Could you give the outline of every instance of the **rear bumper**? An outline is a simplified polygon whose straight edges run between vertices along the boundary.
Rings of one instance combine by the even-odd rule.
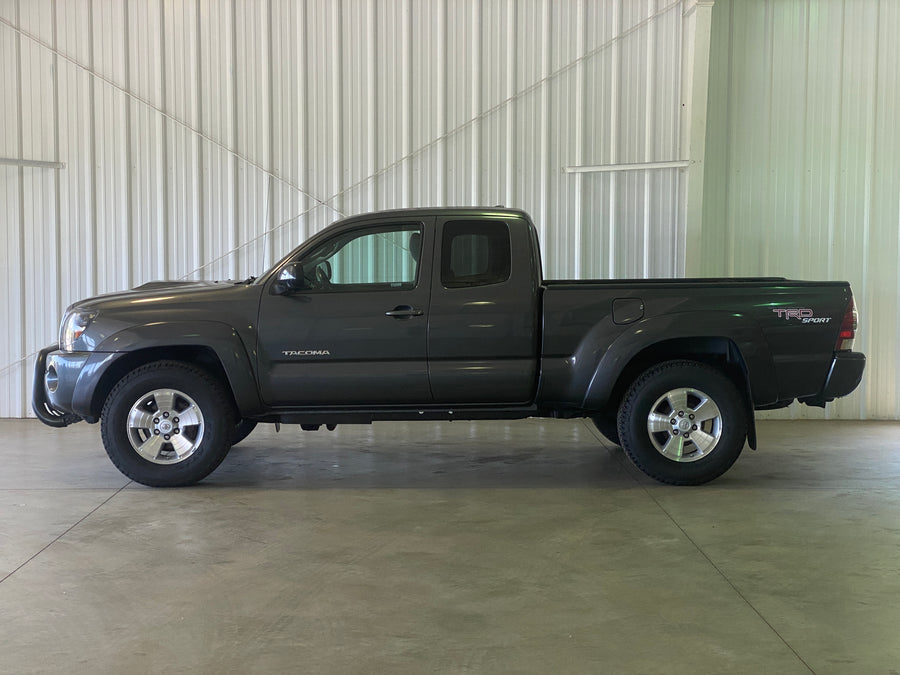
[[[866,364],[866,358],[864,354],[856,352],[847,351],[835,353],[822,391],[815,396],[799,399],[804,403],[815,406],[824,407],[825,403],[847,395],[854,391],[860,383]]]

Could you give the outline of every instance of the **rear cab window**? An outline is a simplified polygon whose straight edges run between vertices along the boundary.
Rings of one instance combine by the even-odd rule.
[[[445,223],[442,236],[441,283],[447,289],[476,287],[503,283],[510,279],[511,261],[510,233],[507,224],[503,222],[480,220],[458,220]]]

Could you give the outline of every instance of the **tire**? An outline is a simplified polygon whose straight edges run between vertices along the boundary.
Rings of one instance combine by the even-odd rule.
[[[257,426],[257,422],[253,421],[254,420],[241,419],[235,426],[232,432],[231,446],[233,447],[247,438]]]
[[[617,446],[621,446],[617,425],[617,418],[613,415],[596,415],[590,418],[595,426],[602,435],[613,444]]]
[[[139,483],[154,487],[177,487],[195,484],[211,473],[222,461],[229,451],[236,424],[233,406],[229,394],[218,380],[205,371],[185,363],[174,361],[158,361],[141,366],[124,376],[115,386],[107,398],[102,412],[101,435],[107,454],[118,469],[129,478]]]
[[[747,415],[741,394],[730,379],[718,370],[706,364],[684,360],[663,362],[647,370],[631,385],[623,400],[618,417],[618,430],[622,445],[632,462],[644,473],[660,482],[675,485],[699,485],[716,479],[732,466],[742,451],[747,436]]]

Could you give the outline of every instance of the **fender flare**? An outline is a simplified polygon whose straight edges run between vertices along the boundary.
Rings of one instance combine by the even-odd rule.
[[[609,401],[614,390],[631,363],[644,352],[671,340],[716,339],[729,341],[734,345],[746,369],[747,387],[751,405],[762,405],[775,402],[778,396],[774,362],[764,335],[756,322],[740,313],[698,311],[669,314],[647,318],[631,325],[613,341],[600,357],[586,390],[582,405],[584,409],[602,409]],[[587,352],[591,346],[583,346],[580,351]],[[684,354],[673,354],[672,358],[684,357]]]
[[[128,364],[126,371],[132,369],[133,359],[146,352],[150,359],[166,358],[165,350],[173,351],[188,348],[209,350],[214,354],[224,374],[240,414],[245,415],[261,409],[262,405],[250,352],[236,329],[228,324],[212,321],[165,321],[131,326],[108,337],[98,347],[83,369],[76,386],[73,409],[91,411],[97,386],[105,376],[112,375],[117,381],[124,373],[118,373],[115,364]]]

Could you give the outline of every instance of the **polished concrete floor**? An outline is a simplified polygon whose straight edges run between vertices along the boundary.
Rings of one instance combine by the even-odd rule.
[[[900,423],[766,422],[760,425],[761,451],[746,450],[729,474],[699,489],[658,486],[635,471],[619,449],[602,444],[584,421],[529,421],[509,423],[380,424],[313,433],[260,427],[202,485],[187,489],[148,489],[130,482],[116,471],[102,450],[96,425],[53,430],[32,421],[0,421],[0,673],[60,672],[569,673],[900,673]]]

